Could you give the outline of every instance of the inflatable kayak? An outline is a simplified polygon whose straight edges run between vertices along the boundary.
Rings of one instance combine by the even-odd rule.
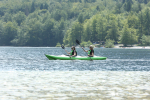
[[[106,60],[106,57],[101,57],[97,56],[91,57],[83,56],[85,57],[81,56],[71,57],[65,55],[57,56],[51,55],[47,55],[45,54],[46,57],[50,60],[92,60],[90,59],[95,60]]]

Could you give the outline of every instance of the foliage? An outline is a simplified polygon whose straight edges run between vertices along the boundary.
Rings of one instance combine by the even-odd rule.
[[[4,31],[3,35],[3,39],[1,40],[3,40],[3,44],[6,45],[10,45],[12,40],[15,38],[17,31],[17,27],[15,22],[13,23],[9,21],[10,22],[5,23],[3,31]]]
[[[125,45],[123,46],[127,46],[128,44],[132,44],[131,45],[137,42],[137,38],[138,38],[136,34],[136,30],[134,29],[128,28],[128,27],[126,24],[123,29],[122,35],[121,38],[121,43]]]
[[[84,46],[88,45],[83,41],[91,41],[92,43],[97,41],[101,42],[105,42],[109,40],[113,40],[116,42],[123,43],[125,47],[129,44],[131,45],[135,43],[139,43],[143,41],[147,41],[146,38],[143,38],[144,35],[149,36],[150,34],[150,0],[0,0],[0,45],[5,45],[10,46],[8,45],[23,46],[56,46],[58,42],[61,44],[63,43],[68,46],[75,45],[75,40],[77,39],[82,42]],[[147,46],[147,43],[143,44]]]
[[[59,41],[55,47],[61,47],[61,43],[60,45]]]
[[[150,46],[150,36],[143,35],[141,41],[142,41],[142,45],[144,46],[148,46],[146,45]]]
[[[107,39],[106,41],[105,48],[113,48],[114,46],[114,40]]]
[[[93,44],[91,43],[93,42],[89,41],[87,42],[83,41],[80,45],[83,47],[88,47]]]
[[[66,34],[68,35],[64,38],[66,38],[64,42],[65,44],[69,44],[69,46],[75,45],[75,42],[77,38],[80,42],[81,41],[82,29],[83,31],[82,26],[82,24],[78,22],[75,22],[72,27],[72,29],[68,30]]]

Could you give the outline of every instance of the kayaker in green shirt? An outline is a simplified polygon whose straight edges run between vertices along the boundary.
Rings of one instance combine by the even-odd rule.
[[[87,51],[88,50],[84,50],[83,46],[82,49],[86,52],[88,52],[88,56],[91,57],[95,56],[94,55],[94,49],[92,48],[94,48],[91,44],[89,48],[91,49]]]
[[[72,45],[71,50],[73,51],[69,52],[66,50],[65,51],[69,54],[71,54],[69,55],[73,57],[77,56],[77,52],[74,45],[73,47]]]

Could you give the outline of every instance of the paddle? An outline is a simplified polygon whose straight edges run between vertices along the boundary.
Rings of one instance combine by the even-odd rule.
[[[62,45],[61,44],[62,49],[64,49],[66,48]]]
[[[64,46],[62,45],[61,44],[62,49],[64,49],[68,55],[68,52],[66,51]]]
[[[76,39],[76,42],[79,46],[80,44],[80,47],[84,50],[81,46],[79,41]]]
[[[79,45],[80,45],[81,48],[85,51],[81,46],[79,41],[76,39],[76,43]],[[92,60],[90,56],[91,62]],[[87,55],[89,54],[87,53],[86,51]]]
[[[66,52],[68,54],[67,50],[64,49],[66,48],[62,45],[61,44],[62,50],[63,48]],[[68,56],[72,59],[72,57],[70,55],[65,55]]]

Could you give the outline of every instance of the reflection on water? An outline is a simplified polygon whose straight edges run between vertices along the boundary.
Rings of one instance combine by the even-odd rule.
[[[2,71],[0,74],[0,78],[1,82],[0,87],[0,96],[1,100],[26,100],[28,99],[35,100],[39,99],[44,100],[49,100],[56,99],[60,100],[66,99],[81,100],[102,99],[107,100],[140,100],[150,100],[150,72],[133,72],[105,71],[50,71],[8,71]]]

